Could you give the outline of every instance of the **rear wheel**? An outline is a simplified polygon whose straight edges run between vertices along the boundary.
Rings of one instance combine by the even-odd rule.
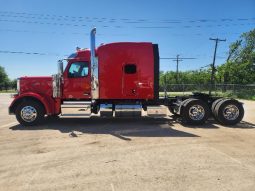
[[[40,123],[43,121],[45,112],[44,113],[44,109],[42,105],[34,101],[25,101],[18,105],[18,106],[15,112],[16,116],[17,119],[19,123],[25,126],[32,126]]]
[[[181,115],[185,123],[192,125],[200,125],[205,123],[209,116],[209,110],[208,106],[204,101],[197,99],[189,99],[186,101],[185,99],[185,104],[183,104]]]
[[[220,123],[224,125],[234,125],[238,123],[243,119],[244,113],[244,109],[242,104],[236,100],[228,99],[227,100],[223,100],[219,102],[216,106],[215,110],[216,114],[215,116]]]
[[[224,100],[224,98],[220,98],[216,100],[212,103],[211,110],[214,118],[217,120],[216,114],[217,116],[216,108],[217,104],[223,100]]]

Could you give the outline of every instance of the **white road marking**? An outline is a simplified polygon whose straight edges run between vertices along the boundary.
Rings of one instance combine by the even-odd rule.
[[[0,127],[1,128],[12,126],[20,124],[17,122],[11,122],[13,123],[9,123],[1,126]]]

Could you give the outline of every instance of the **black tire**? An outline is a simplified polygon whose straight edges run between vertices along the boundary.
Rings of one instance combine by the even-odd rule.
[[[191,101],[194,100],[198,100],[194,98],[189,98],[181,102],[180,107],[180,115],[182,115],[184,107],[185,107],[186,103]]]
[[[173,110],[175,109],[169,106],[169,108],[168,106],[170,113],[171,113],[176,116],[180,116],[182,112],[183,108],[186,103],[187,102],[191,100],[196,100],[194,98],[191,98],[187,99],[181,102],[180,107],[179,105],[180,109],[180,114],[178,114]]]
[[[226,99],[228,100],[223,100],[217,104],[215,109],[216,113],[216,117],[219,122],[223,125],[228,125],[226,126],[234,125],[238,123],[243,119],[244,113],[244,109],[242,103],[241,103],[236,100],[230,99]],[[226,112],[231,109],[228,108],[231,108],[235,110],[237,110],[231,114],[233,115],[228,116]]]
[[[35,101],[33,101],[27,100],[29,101],[25,101],[18,105],[15,111],[16,117],[16,118],[21,125],[28,126],[33,126],[38,124],[42,122],[44,118],[45,112],[44,107],[39,103]],[[28,108],[32,114],[33,115],[37,115],[29,119],[29,118],[31,115],[27,117],[25,115],[26,108]]]
[[[190,125],[201,125],[205,123],[209,116],[210,112],[208,105],[203,101],[198,99],[188,99],[183,106],[181,114],[183,121],[184,122]],[[199,116],[192,116],[194,109],[195,108],[196,108],[199,107],[198,109],[202,110],[202,114]],[[192,110],[193,108],[193,112]]]
[[[225,99],[226,98],[218,98],[220,99],[215,100],[212,105],[211,108],[212,113],[214,118],[217,120],[216,114],[216,110],[215,109],[218,103]]]

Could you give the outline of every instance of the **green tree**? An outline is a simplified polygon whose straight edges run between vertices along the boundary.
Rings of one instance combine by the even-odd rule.
[[[9,80],[7,75],[3,67],[1,65],[0,67],[0,90],[6,89],[6,86],[8,89],[8,86]]]
[[[10,81],[10,88],[14,90],[16,90],[17,86],[17,79],[13,79],[15,80]]]
[[[225,83],[244,84],[246,84],[255,83],[255,74],[254,70],[255,58],[255,29],[254,29],[250,31],[242,34],[238,40],[230,45],[229,50],[229,54],[226,63],[222,65],[217,68],[218,71],[216,75],[217,81]]]

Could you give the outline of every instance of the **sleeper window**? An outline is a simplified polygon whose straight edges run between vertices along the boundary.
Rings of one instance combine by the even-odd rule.
[[[134,64],[127,64],[124,66],[124,70],[126,74],[135,74],[136,72],[136,65]]]

